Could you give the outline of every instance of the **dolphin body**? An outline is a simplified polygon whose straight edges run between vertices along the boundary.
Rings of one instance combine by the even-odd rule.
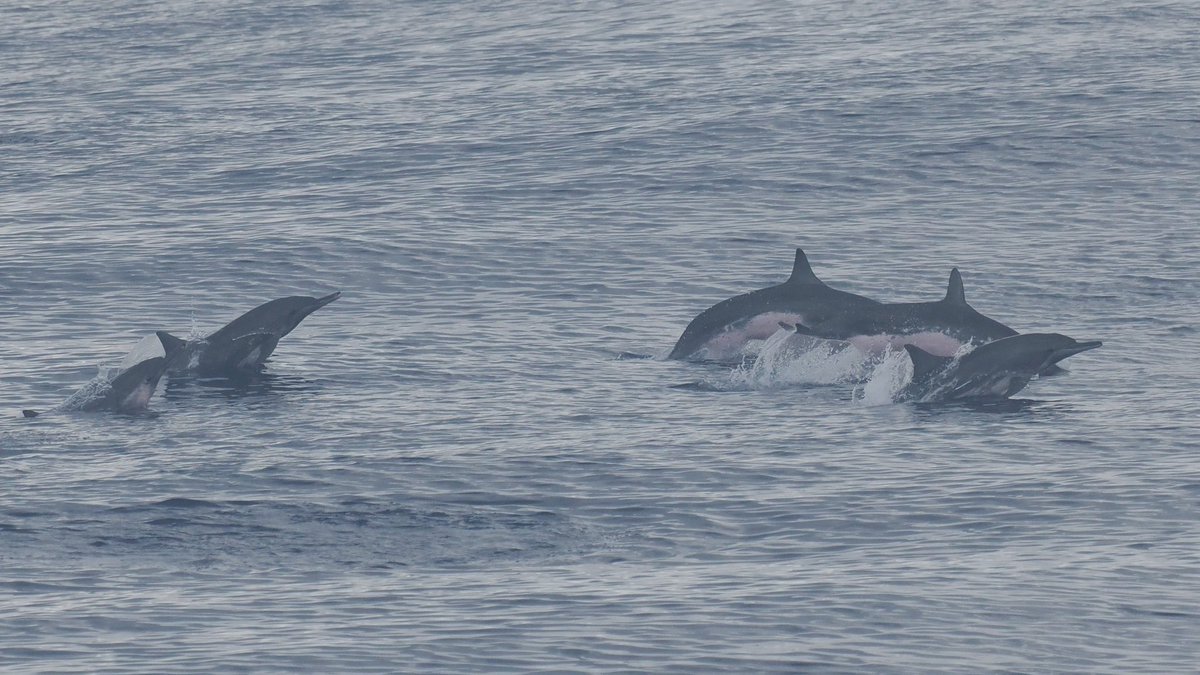
[[[156,333],[162,343],[165,356],[146,359],[123,371],[110,382],[102,395],[84,402],[79,409],[85,411],[109,411],[121,413],[134,413],[146,410],[161,378],[167,370],[171,357],[179,347],[179,340],[162,331]],[[22,410],[24,417],[35,417],[42,413],[31,410]]]
[[[221,376],[256,371],[274,351],[280,339],[295,329],[304,318],[340,297],[340,291],[321,297],[293,296],[272,300],[247,312],[212,334],[202,339],[185,341],[166,334],[178,347],[170,359],[169,372],[179,374],[191,372],[204,376]]]
[[[937,356],[911,344],[903,345],[913,364],[913,380],[897,394],[897,400],[924,402],[981,399],[1001,399],[1010,397],[1024,388],[1032,378],[1069,356],[1102,346],[1100,341],[1081,342],[1061,334],[1045,333],[1031,333],[1007,337],[984,344],[959,359]]]
[[[880,354],[890,347],[898,349],[902,346],[911,344],[933,354],[944,357],[953,356],[965,343],[985,343],[1016,335],[1017,331],[978,312],[966,302],[961,274],[956,268],[951,271],[945,298],[934,302],[878,304],[856,307],[855,311],[839,313],[824,321],[809,323],[800,322],[795,330],[799,333],[822,338],[848,341],[866,354]]]
[[[687,326],[667,358],[722,361],[736,357],[749,340],[768,338],[777,330],[780,322],[805,325],[814,324],[819,325],[853,311],[874,310],[881,306],[878,302],[862,296],[829,287],[815,275],[803,250],[797,247],[791,276],[783,283],[726,299],[701,313]]]

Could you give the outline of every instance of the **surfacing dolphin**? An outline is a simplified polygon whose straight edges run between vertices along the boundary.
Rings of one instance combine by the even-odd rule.
[[[951,271],[945,298],[934,302],[877,304],[857,307],[855,311],[839,313],[826,320],[808,323],[799,321],[795,331],[821,338],[847,341],[865,353],[879,355],[890,347],[897,349],[904,345],[914,345],[935,355],[946,357],[952,356],[966,343],[985,343],[1016,335],[1015,330],[978,312],[967,303],[961,275],[956,268]]]
[[[910,344],[903,345],[913,364],[913,380],[897,394],[896,400],[920,402],[1008,398],[1023,389],[1033,377],[1068,357],[1101,346],[1101,341],[1080,342],[1061,334],[1031,333],[1007,337],[984,344],[958,359],[937,356]]]
[[[783,283],[730,298],[707,309],[689,323],[667,358],[722,361],[736,358],[749,340],[769,338],[778,329],[780,322],[805,325],[820,324],[848,312],[878,307],[879,303],[868,298],[829,287],[815,275],[802,249],[797,248],[791,277]]]
[[[83,402],[77,409],[84,411],[109,411],[121,413],[134,413],[146,410],[161,378],[168,368],[171,357],[179,347],[179,341],[168,334],[160,331],[156,333],[162,343],[165,355],[144,360],[123,371],[109,383],[102,393]],[[22,410],[24,417],[35,417],[42,413],[31,410]]]
[[[280,339],[292,331],[310,314],[339,298],[340,291],[321,297],[293,296],[270,301],[247,312],[212,334],[202,339],[184,341],[168,334],[169,338],[181,346],[170,360],[169,368],[172,373],[194,372],[203,376],[219,376],[256,371],[274,351]]]

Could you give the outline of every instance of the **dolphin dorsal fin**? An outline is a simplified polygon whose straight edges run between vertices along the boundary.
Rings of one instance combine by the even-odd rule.
[[[797,248],[796,250],[792,273],[787,282],[791,284],[824,284],[817,277],[813,271],[805,253],[801,248]]]
[[[957,268],[953,268],[950,275],[946,294],[943,302],[951,304],[966,305],[965,292],[961,275]]]
[[[186,344],[185,340],[179,338],[165,331],[156,331],[156,334],[160,341],[164,350],[165,355],[169,356],[181,348]]]
[[[950,358],[937,356],[910,344],[905,344],[904,348],[908,353],[913,364],[913,382],[919,381],[942,370],[954,360]]]

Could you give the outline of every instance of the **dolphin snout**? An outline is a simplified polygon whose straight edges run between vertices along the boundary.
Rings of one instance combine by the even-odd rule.
[[[1079,353],[1100,347],[1103,343],[1100,341],[1082,341],[1072,345],[1054,350],[1043,366],[1044,367],[1055,364],[1069,357]]]
[[[1103,345],[1102,341],[1097,340],[1093,341],[1086,341],[1080,342],[1064,351],[1068,351],[1068,355],[1072,355],[1100,347]]]
[[[314,304],[313,311],[322,307],[338,299],[341,295],[341,291],[335,291],[335,292],[317,299]]]

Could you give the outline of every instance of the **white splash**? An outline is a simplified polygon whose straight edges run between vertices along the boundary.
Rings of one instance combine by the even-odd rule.
[[[752,364],[735,369],[730,375],[731,383],[738,388],[761,389],[771,389],[797,385],[834,384],[860,380],[865,370],[866,358],[862,353],[845,342],[815,338],[799,334],[787,329],[779,329],[764,342],[757,358]]]
[[[74,411],[81,410],[90,403],[105,396],[111,388],[111,379],[120,373],[114,368],[100,367],[97,376],[71,395],[61,404],[52,409],[58,411]]]
[[[894,403],[900,391],[911,382],[913,374],[912,361],[905,350],[886,349],[882,359],[876,365],[861,387],[855,389],[854,400],[862,405],[875,406]]]
[[[905,349],[899,348],[894,349],[890,347],[885,350],[883,358],[877,362],[861,387],[856,388],[854,395],[855,401],[863,405],[871,406],[884,405],[896,402],[901,391],[912,382],[914,372],[912,361]],[[978,346],[969,342],[960,345],[950,356],[956,362]],[[935,400],[942,389],[938,389],[924,396],[921,400]]]
[[[190,318],[190,327],[189,332],[185,339],[188,341],[199,340],[207,337],[209,333],[200,328],[193,311]]]

